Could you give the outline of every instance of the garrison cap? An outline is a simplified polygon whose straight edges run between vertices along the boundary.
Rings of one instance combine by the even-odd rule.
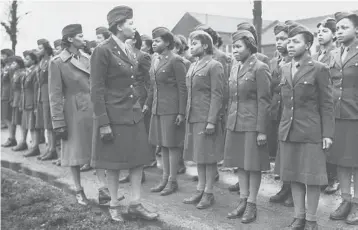
[[[345,18],[352,18],[352,19],[356,21],[354,22],[358,22],[358,15],[352,12],[338,12],[334,14],[334,16],[336,20],[337,23],[341,20]]]
[[[50,42],[46,39],[42,39],[44,38],[37,40],[37,44],[40,45],[42,45],[46,43],[48,43]]]
[[[77,34],[81,34],[82,32],[82,28],[81,24],[70,24],[66,26],[65,26],[62,31],[62,35],[63,37],[66,36],[73,36]]]
[[[115,25],[116,23],[125,19],[132,19],[133,17],[133,9],[127,6],[118,6],[114,8],[107,14],[107,19],[109,27],[111,27]]]
[[[312,43],[314,38],[313,34],[310,32],[308,28],[302,25],[298,24],[294,25],[292,25],[289,27],[288,36],[290,38],[296,36],[297,34],[301,34],[303,33],[309,35],[309,40],[308,42]]]
[[[276,35],[280,33],[281,32],[289,33],[288,32],[288,30],[289,26],[287,24],[283,23],[282,24],[281,22],[277,24],[274,28],[274,34]]]
[[[162,36],[166,34],[170,34],[173,38],[174,37],[172,33],[171,34],[170,30],[164,27],[158,27],[154,29],[153,28],[152,35],[153,39],[157,38],[158,37]]]
[[[106,33],[110,33],[110,31],[105,27],[99,27],[97,28],[96,29],[96,35]]]
[[[317,26],[317,28],[321,26],[322,24],[322,26],[327,28],[331,30],[333,33],[336,32],[336,20],[333,18],[329,18],[331,17],[324,19],[323,21],[318,23]]]
[[[250,31],[246,30],[239,30],[235,32],[232,35],[232,39],[233,43],[234,43],[239,40],[245,37],[246,37],[255,41],[256,43],[256,41],[253,34]]]

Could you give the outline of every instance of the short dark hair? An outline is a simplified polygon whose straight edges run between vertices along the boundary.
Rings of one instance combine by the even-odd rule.
[[[53,49],[50,44],[51,43],[45,42],[47,43],[43,43],[43,48],[44,46],[45,52],[46,52],[48,56],[52,56],[53,54]]]
[[[252,54],[257,53],[257,48],[253,43],[248,37],[244,37],[241,39],[245,45],[250,51]]]
[[[208,48],[204,51],[206,51],[206,54],[212,55],[213,53],[213,48],[214,50],[213,46],[214,46],[212,39],[211,40],[208,36],[201,33],[196,33],[194,32],[193,36],[191,36],[190,40],[198,40],[200,41],[202,45],[208,45]]]
[[[154,52],[153,47],[152,49],[152,45],[153,41],[151,40],[144,40],[145,43],[148,48],[149,46],[149,54],[153,54]]]
[[[184,53],[184,47],[179,37],[175,35],[174,38],[174,44],[175,48],[179,49],[178,50],[178,54],[180,55]]]
[[[219,49],[221,46],[222,46],[223,42],[222,38],[219,34],[218,37],[218,39],[216,44]]]
[[[209,28],[204,30],[204,31],[210,35],[212,39],[213,43],[213,44],[217,44],[218,42],[219,37],[218,39],[218,33],[210,27]]]
[[[63,36],[62,40],[61,47],[65,48],[69,48],[71,45],[72,44],[68,41],[68,37],[69,38],[74,36],[66,35],[64,36]]]
[[[313,44],[314,38],[312,34],[307,32],[301,32],[303,33],[299,33],[303,35],[304,39],[306,44],[309,44],[309,47],[310,49]]]
[[[128,19],[123,19],[121,20],[120,20],[110,27],[109,28],[108,30],[113,34],[116,35],[118,32],[117,26],[119,25],[123,25],[126,21]]]
[[[140,35],[138,31],[136,31],[134,37],[135,41],[136,41],[134,45],[135,48],[139,50],[141,49],[142,44],[142,40]]]

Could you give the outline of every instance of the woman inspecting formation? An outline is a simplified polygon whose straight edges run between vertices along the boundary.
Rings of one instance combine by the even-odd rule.
[[[114,221],[122,222],[126,216],[150,220],[158,220],[159,214],[143,207],[141,197],[141,184],[144,180],[143,168],[155,161],[154,146],[161,150],[163,171],[159,183],[150,190],[163,196],[178,196],[178,171],[186,171],[182,161],[195,161],[198,173],[196,191],[182,202],[186,205],[191,204],[200,209],[207,209],[213,206],[217,197],[213,183],[218,179],[217,164],[224,159],[224,166],[238,168],[239,183],[228,188],[239,192],[238,204],[226,217],[247,224],[254,222],[258,217],[257,202],[262,172],[270,169],[269,156],[276,157],[275,171],[283,182],[282,190],[268,200],[290,207],[294,206],[294,216],[289,228],[293,230],[318,230],[317,212],[321,191],[330,195],[340,189],[342,202],[330,215],[331,220],[342,220],[351,225],[358,225],[358,155],[354,144],[358,138],[357,64],[358,60],[358,15],[348,12],[337,12],[334,18],[327,18],[317,24],[317,38],[319,45],[317,53],[311,56],[310,51],[314,38],[311,31],[294,21],[279,22],[274,28],[276,43],[276,55],[271,61],[263,54],[258,53],[256,29],[250,22],[243,22],[233,28],[232,40],[234,61],[219,49],[223,42],[219,34],[207,25],[198,25],[189,36],[189,47],[185,36],[172,34],[169,29],[159,26],[152,30],[152,37],[140,35],[135,26],[132,8],[118,5],[107,14],[108,28],[100,27],[96,29],[96,47],[92,46],[91,57],[84,53],[85,43],[81,24],[70,24],[62,29],[62,39],[55,40],[53,50],[48,40],[39,38],[36,50],[24,51],[24,60],[7,49],[1,50],[1,70],[2,120],[8,128],[9,137],[2,147],[13,147],[12,151],[26,151],[25,157],[37,156],[41,161],[56,158],[56,141],[61,140],[60,165],[70,168],[78,204],[89,205],[81,181],[80,166],[94,167],[101,183],[99,190],[99,204],[109,206],[109,214]],[[131,182],[128,206],[125,210],[120,208],[123,195],[118,193],[120,182]],[[40,129],[46,129],[48,146],[40,155]],[[127,169],[130,175],[119,180],[119,172]],[[26,142],[28,131],[31,138],[31,145]],[[21,135],[16,139],[16,126]],[[351,192],[352,182],[355,189]]]

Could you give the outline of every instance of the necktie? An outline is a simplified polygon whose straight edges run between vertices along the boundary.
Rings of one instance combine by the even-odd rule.
[[[343,51],[341,57],[341,61],[344,62],[347,56],[349,49],[348,47],[344,48],[343,47]]]
[[[326,53],[326,51],[322,51],[324,52],[320,51],[318,58],[318,61],[321,61]]]
[[[300,65],[299,63],[293,63],[292,66],[292,81],[294,79],[295,75],[297,72]]]
[[[158,67],[161,57],[159,56],[158,56],[154,63],[154,69],[156,70]]]

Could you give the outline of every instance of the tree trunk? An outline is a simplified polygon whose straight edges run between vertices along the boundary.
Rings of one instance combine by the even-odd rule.
[[[253,23],[257,31],[257,38],[258,52],[261,52],[261,46],[262,28],[262,1],[260,0],[254,0],[253,17]]]

